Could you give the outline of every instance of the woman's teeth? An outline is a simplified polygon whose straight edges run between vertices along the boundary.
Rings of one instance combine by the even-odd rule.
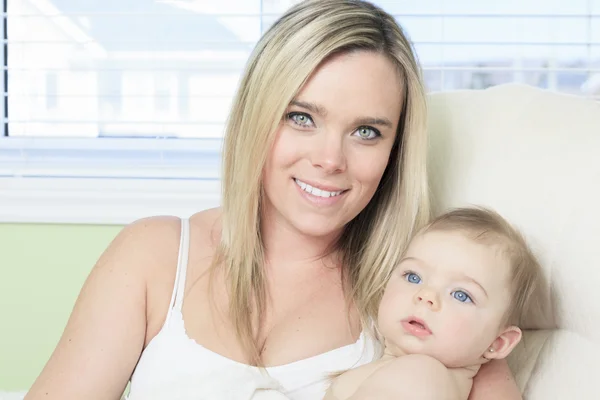
[[[332,197],[340,195],[343,191],[330,192],[321,189],[315,188],[297,179],[293,179],[299,187],[300,186],[302,190],[315,196],[326,198]]]

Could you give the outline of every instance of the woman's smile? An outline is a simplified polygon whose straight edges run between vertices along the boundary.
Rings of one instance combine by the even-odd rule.
[[[293,180],[298,189],[300,189],[300,195],[311,203],[320,206],[327,206],[336,204],[340,202],[344,196],[350,189],[345,189],[328,185],[315,184],[315,183],[310,184],[295,178]]]

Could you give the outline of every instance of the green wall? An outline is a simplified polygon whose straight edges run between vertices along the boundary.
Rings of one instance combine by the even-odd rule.
[[[119,231],[119,226],[28,224],[0,224],[0,390],[13,391],[28,389],[31,385],[49,357],[61,334],[80,289],[87,275],[102,252]]]

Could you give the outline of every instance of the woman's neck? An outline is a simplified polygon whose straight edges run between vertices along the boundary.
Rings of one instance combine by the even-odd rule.
[[[286,266],[290,267],[296,265],[305,267],[311,264],[315,264],[331,266],[337,266],[336,256],[337,252],[333,250],[340,233],[332,233],[331,235],[318,237],[304,234],[288,224],[283,223],[274,218],[263,218],[261,233],[265,252],[265,261],[272,266]]]

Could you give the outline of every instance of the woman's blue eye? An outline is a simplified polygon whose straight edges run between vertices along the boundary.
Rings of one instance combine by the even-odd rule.
[[[421,279],[417,274],[409,272],[404,275],[405,279],[410,283],[416,284],[420,284],[421,283]]]
[[[296,113],[290,113],[287,115],[287,119],[292,121],[292,123],[301,127],[310,127],[314,125],[314,124],[311,118],[308,114],[295,112]]]
[[[366,126],[362,126],[357,129],[356,133],[361,139],[370,140],[374,139],[381,136],[381,133],[377,130],[373,128]]]
[[[457,291],[452,292],[452,296],[459,301],[464,303],[469,302],[473,302],[471,297],[465,292],[461,290],[457,290]]]

